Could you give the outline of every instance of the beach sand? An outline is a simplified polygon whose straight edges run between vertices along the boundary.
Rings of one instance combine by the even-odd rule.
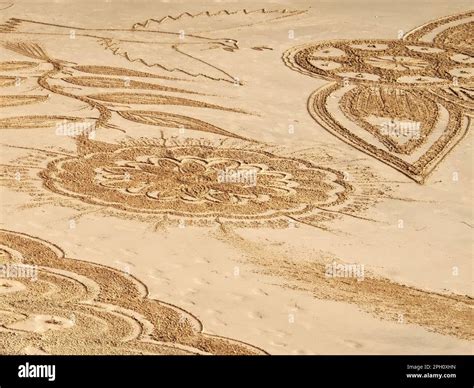
[[[8,1],[0,3],[0,132],[2,180],[0,203],[0,354],[472,354],[474,337],[472,289],[473,168],[472,143],[473,88],[472,15],[469,1],[384,1],[191,2],[111,1]],[[32,266],[38,279],[32,279],[23,266]]]

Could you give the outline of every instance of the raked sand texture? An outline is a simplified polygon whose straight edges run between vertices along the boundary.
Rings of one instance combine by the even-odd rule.
[[[0,1],[0,341],[0,354],[472,354],[474,337],[473,305],[473,181],[472,118],[474,114],[474,14],[467,1],[336,1],[238,2],[80,1]]]

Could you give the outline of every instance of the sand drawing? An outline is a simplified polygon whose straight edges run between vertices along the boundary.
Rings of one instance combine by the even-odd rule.
[[[28,68],[36,67],[37,63],[33,62],[23,61],[11,61],[9,62],[1,62],[0,65],[0,71],[7,71],[18,70]]]
[[[1,4],[0,2],[0,11],[6,10],[14,6],[14,3],[6,3],[2,2]]]
[[[204,354],[265,354],[262,350],[240,342],[202,333],[202,325],[195,317],[178,307],[148,298],[146,286],[129,274],[104,266],[66,258],[60,248],[37,238],[9,231],[0,230],[0,259],[3,266],[32,267],[37,268],[37,278],[22,278],[0,279],[0,353],[5,354]]]
[[[262,8],[261,9],[249,10],[245,9],[239,10],[204,11],[193,14],[188,12],[182,13],[176,16],[168,15],[158,19],[152,18],[145,21],[137,23],[132,26],[133,30],[147,29],[152,30],[158,29],[167,31],[171,24],[171,29],[174,29],[174,23],[179,22],[181,27],[191,28],[191,32],[202,31],[202,28],[196,27],[194,20],[198,19],[202,19],[202,23],[208,24],[208,20],[212,18],[213,29],[218,31],[229,30],[237,28],[253,26],[264,23],[281,20],[286,18],[304,14],[306,10],[275,9],[273,10]]]
[[[237,40],[227,38],[210,38],[196,34],[195,31],[215,26],[214,31],[223,30],[218,26],[225,25],[226,29],[249,27],[259,24],[273,22],[301,14],[305,11],[279,10],[248,10],[188,13],[148,20],[142,23],[135,23],[130,29],[91,29],[13,18],[0,25],[0,43],[8,50],[34,61],[0,62],[0,71],[9,72],[47,63],[51,70],[44,71],[37,79],[38,86],[50,93],[77,100],[98,111],[99,115],[95,123],[96,128],[112,128],[125,131],[110,123],[115,114],[133,122],[170,128],[182,128],[244,139],[246,138],[190,116],[156,111],[157,107],[168,105],[219,110],[243,114],[251,114],[240,109],[222,106],[193,99],[161,94],[137,92],[138,90],[200,95],[204,94],[192,90],[167,86],[149,81],[149,79],[180,80],[174,73],[185,77],[202,78],[213,81],[225,81],[239,86],[242,81],[205,59],[206,51],[218,49],[232,52],[239,49]],[[87,39],[99,43],[112,52],[132,62],[139,62],[154,70],[164,71],[173,75],[162,75],[125,68],[103,65],[87,65],[68,62],[50,55],[43,44],[31,40],[49,37],[70,39],[72,30],[76,39]],[[110,92],[88,95],[81,90],[110,89]],[[129,105],[152,105],[149,111],[129,109]],[[0,78],[0,86],[12,85],[13,78]],[[4,124],[22,121],[23,117],[7,117]],[[35,118],[31,117],[24,123],[30,125]],[[78,93],[70,84],[80,87]],[[175,31],[186,31],[185,36]],[[24,96],[25,101],[31,97]]]
[[[8,95],[6,96],[0,96],[0,107],[15,106],[30,104],[32,104],[44,101],[49,97],[47,96],[34,96],[28,95],[30,96],[14,95]]]
[[[469,296],[431,292],[400,284],[385,278],[368,274],[361,283],[355,278],[332,279],[324,276],[326,261],[312,257],[301,263],[282,253],[261,247],[238,235],[233,227],[254,226],[273,226],[288,227],[288,223],[294,221],[321,227],[340,213],[355,216],[370,203],[370,196],[381,192],[366,187],[366,200],[359,197],[357,203],[351,203],[351,195],[358,191],[350,183],[346,183],[337,171],[314,166],[304,161],[282,157],[258,150],[238,150],[234,144],[227,148],[187,142],[181,143],[168,138],[166,148],[163,142],[144,140],[118,145],[87,141],[79,147],[82,155],[55,159],[41,174],[47,188],[66,197],[102,207],[120,209],[133,218],[149,214],[149,222],[156,219],[156,215],[164,215],[162,226],[174,226],[177,220],[185,219],[187,225],[219,225],[217,237],[245,254],[246,262],[256,265],[259,272],[283,279],[290,288],[311,292],[316,298],[351,303],[380,318],[392,321],[403,313],[407,323],[420,325],[428,330],[472,341],[474,335],[470,321],[473,303]],[[217,184],[216,171],[226,167],[246,170],[257,167],[260,182],[258,189],[251,185],[246,186]],[[25,165],[21,171],[25,178],[30,167],[33,159],[29,158],[30,166]],[[292,192],[300,205],[307,200],[306,208],[292,203]],[[311,187],[300,188],[301,182],[312,182]],[[346,203],[344,213],[333,210]],[[5,169],[5,175],[11,175],[17,169]],[[80,211],[86,213],[91,210],[86,207]],[[30,190],[34,195],[39,190]]]
[[[462,141],[469,132],[474,114],[474,11],[430,21],[394,39],[319,40],[320,9],[218,9],[216,4],[186,12],[174,4],[158,15],[141,12],[104,25],[99,19],[45,17],[27,11],[21,17],[9,3],[1,3],[0,40],[0,164],[3,208],[0,235],[0,269],[26,267],[35,271],[36,277],[0,277],[0,354],[265,354],[272,352],[334,352],[328,345],[346,335],[319,341],[320,329],[333,324],[329,317],[344,316],[344,307],[354,315],[354,333],[364,324],[389,330],[402,314],[404,341],[420,341],[420,348],[452,353],[474,339],[472,322],[473,301],[466,288],[465,230],[472,227],[461,193],[470,178],[463,161],[455,160],[463,175],[454,188],[441,178],[434,184],[426,179],[447,155],[456,157],[454,150],[468,151]],[[350,256],[368,265],[364,279],[326,276],[328,262],[341,263]],[[393,332],[377,334],[377,340],[357,352],[391,352],[402,347]],[[298,83],[328,81],[307,98],[307,112],[298,97],[301,90],[287,85],[286,75]],[[137,267],[139,276],[103,264],[113,251]],[[287,305],[298,305],[300,295],[304,305],[298,325],[287,324]],[[324,345],[298,343],[302,328]],[[318,139],[313,119],[332,135]],[[231,313],[228,304],[231,300],[242,305]],[[284,316],[284,325],[265,317]],[[325,303],[332,303],[328,311],[318,311]],[[243,80],[235,75],[245,66]],[[297,29],[295,42],[287,35]],[[444,231],[444,222],[454,230]]]
[[[333,81],[312,94],[308,101],[308,110],[316,121],[340,139],[396,169],[419,183],[423,183],[427,176],[464,136],[470,127],[474,106],[472,89],[474,80],[472,45],[473,13],[471,12],[431,23],[406,35],[401,40],[369,40],[329,41],[292,48],[285,53],[283,59],[289,67],[304,74]],[[433,38],[429,33],[436,28],[437,33]]]
[[[263,147],[241,143],[235,148],[180,144],[180,140],[174,145],[153,143],[136,145],[127,143],[120,146],[97,142],[81,137],[78,141],[80,145],[80,156],[54,161],[41,174],[46,188],[61,195],[104,207],[145,214],[171,215],[214,222],[216,218],[238,222],[255,223],[270,221],[273,226],[282,225],[286,228],[290,220],[315,225],[343,214],[353,215],[372,201],[375,195],[358,193],[359,198],[351,198],[359,182],[348,182],[343,172],[292,157],[281,157],[265,151]],[[199,94],[191,90],[165,86],[149,81],[155,79],[177,80],[176,78],[119,67],[77,64],[53,58],[41,44],[8,39],[3,46],[13,53],[36,61],[19,61],[4,64],[6,71],[47,64],[51,69],[41,73],[37,78],[37,85],[52,94],[77,100],[98,111],[100,116],[94,119],[94,129],[111,128],[126,131],[110,122],[114,115],[136,123],[165,128],[183,128],[246,140],[244,137],[189,116],[161,111],[136,109],[143,105],[155,107],[169,105],[233,112],[242,115],[252,114],[242,110],[166,94],[136,92],[132,89],[189,94]],[[158,32],[168,34],[167,27],[170,23],[184,23],[187,31],[193,31],[193,25],[202,18],[215,22],[230,26],[229,22],[235,19],[237,28],[247,19],[251,25],[302,14],[298,11],[268,11],[260,9],[256,11],[245,11],[187,14],[135,24],[131,31],[141,31],[145,35],[153,35],[157,25],[165,27]],[[71,123],[90,123],[91,118],[64,116],[32,115],[0,118],[0,127],[12,129],[50,127],[62,120]],[[38,29],[45,35],[65,34],[64,26],[18,19],[11,19],[4,24],[2,30],[5,35],[24,38]],[[225,170],[254,171],[258,184],[237,185],[233,183],[223,184],[218,181],[218,174]],[[8,104],[34,102],[39,96],[7,96]],[[57,80],[86,88],[86,92],[77,92]],[[99,30],[104,33],[126,34],[124,30]],[[90,32],[79,28],[78,36],[90,37]],[[368,181],[362,187],[371,187],[370,179],[365,176],[360,179]],[[100,93],[89,92],[93,89],[108,90]],[[70,178],[79,174],[83,174],[80,180]],[[68,187],[71,182],[81,183],[75,187]]]
[[[210,226],[222,223],[246,227],[266,226],[285,229],[291,224],[305,224],[328,230],[328,223],[338,217],[345,216],[364,219],[362,212],[384,197],[390,198],[388,187],[363,166],[350,166],[332,156],[328,159],[313,151],[308,162],[308,155],[274,149],[238,140],[224,140],[208,141],[175,137],[158,139],[148,138],[124,141],[119,144],[109,144],[81,136],[77,138],[78,155],[65,154],[26,148],[29,152],[27,157],[18,159],[14,166],[2,166],[5,176],[14,181],[15,172],[20,168],[24,171],[22,182],[14,182],[9,186],[17,191],[25,184],[25,190],[34,197],[45,197],[44,201],[64,205],[63,198],[68,200],[67,206],[77,207],[78,203],[126,218],[172,226],[183,220],[188,224]],[[323,166],[330,163],[345,172]]]
[[[13,36],[29,36],[41,31],[41,35],[60,36],[69,36],[72,30],[79,37],[92,38],[107,50],[126,59],[131,62],[138,62],[149,67],[163,70],[174,73],[180,73],[193,77],[202,77],[212,80],[239,83],[238,78],[221,68],[217,64],[206,61],[205,54],[208,50],[223,50],[232,52],[239,49],[238,43],[235,39],[225,38],[211,38],[199,35],[199,31],[206,31],[211,24],[214,31],[219,31],[219,26],[223,24],[229,29],[240,27],[249,27],[263,23],[267,23],[302,14],[302,10],[267,10],[263,8],[256,10],[247,10],[208,12],[201,12],[194,14],[186,12],[176,16],[169,15],[158,19],[150,19],[141,23],[136,23],[129,29],[90,29],[74,26],[68,26],[15,18],[10,19],[0,26],[0,33],[8,33]]]
[[[75,77],[66,77],[61,79],[64,81],[75,85],[95,88],[121,88],[125,85],[123,79],[89,76],[85,77],[77,76]],[[200,94],[200,93],[188,90],[169,87],[162,85],[132,80],[127,81],[127,89],[156,90],[168,92],[174,92],[192,94]],[[134,73],[130,72],[124,72],[129,76]],[[97,69],[95,74],[99,74]],[[141,76],[148,76],[145,74]],[[78,67],[75,68],[79,71]]]
[[[195,100],[168,95],[139,93],[130,93],[129,88],[135,88],[173,92],[197,94],[191,91],[163,86],[130,79],[132,77],[162,78],[152,74],[119,68],[88,66],[71,66],[63,61],[51,58],[40,45],[35,43],[9,42],[4,46],[11,51],[49,64],[52,68],[37,78],[37,84],[44,90],[57,95],[77,100],[98,111],[99,115],[94,121],[94,128],[118,128],[109,122],[114,112],[127,120],[152,125],[174,128],[183,128],[239,138],[245,138],[208,123],[187,116],[167,113],[154,110],[137,112],[129,108],[128,104],[156,106],[171,105],[211,109],[234,112],[242,114],[249,114],[241,110],[224,107]],[[109,93],[86,95],[69,91],[67,87],[57,84],[56,77],[68,74],[75,70],[86,73],[117,75],[123,78],[72,76],[61,78],[64,82],[94,88],[105,88],[115,90]],[[9,128],[10,123],[24,123],[23,128],[36,128],[43,125],[43,120],[35,124],[35,116],[27,117],[21,116],[4,118],[0,123],[0,128]],[[33,96],[4,96],[5,104],[23,103],[43,102],[47,97],[37,96],[35,101]],[[5,71],[10,71],[29,66],[31,62],[13,62],[4,64]],[[71,117],[69,121],[81,121],[79,117]],[[52,123],[55,117],[50,116]]]

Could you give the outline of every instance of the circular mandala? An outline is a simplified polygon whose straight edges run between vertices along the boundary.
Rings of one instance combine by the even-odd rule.
[[[332,169],[319,167],[307,161],[281,157],[262,151],[212,147],[192,146],[163,147],[157,146],[130,146],[92,153],[78,157],[70,157],[52,162],[42,174],[48,188],[63,195],[80,199],[87,202],[139,213],[163,213],[191,217],[215,217],[253,219],[300,215],[310,212],[320,206],[328,207],[344,202],[350,187],[343,181],[343,174]]]

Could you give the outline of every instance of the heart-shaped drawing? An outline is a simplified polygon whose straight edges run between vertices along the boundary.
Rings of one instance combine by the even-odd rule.
[[[286,51],[283,59],[290,68],[312,77],[328,79],[332,82],[315,91],[308,100],[308,111],[318,123],[345,142],[395,168],[417,182],[421,184],[436,166],[468,132],[474,112],[474,54],[470,42],[474,26],[474,11],[431,22],[412,31],[398,40],[362,40],[328,41],[296,47]]]

